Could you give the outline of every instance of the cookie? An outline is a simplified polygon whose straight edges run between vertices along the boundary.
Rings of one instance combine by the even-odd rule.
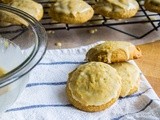
[[[52,19],[59,22],[71,24],[78,24],[86,22],[90,19],[91,19],[94,13],[94,12],[91,6],[84,1],[82,0],[57,0],[57,2],[53,3],[48,12],[49,16],[51,16]]]
[[[145,0],[144,5],[145,9],[152,12],[160,13],[160,0]]]
[[[14,0],[0,0],[0,2],[5,3],[9,3],[13,1]]]
[[[99,2],[97,2],[97,4],[93,7],[96,13],[97,13],[106,17],[113,19],[124,19],[129,18],[135,16],[135,15],[137,12],[139,8],[139,5],[136,0],[99,0]]]
[[[13,0],[10,2],[6,4],[12,7],[14,7],[23,11],[29,14],[39,21],[43,16],[43,9],[42,5],[31,0]],[[26,22],[22,19],[16,15],[11,13],[9,13],[5,11],[0,11],[0,21],[3,22],[15,24],[26,24]]]
[[[136,90],[137,92],[139,87],[140,81],[140,73],[136,67],[137,66],[135,66],[132,64],[128,62],[124,62],[120,63],[115,63],[110,65],[115,68],[121,77],[122,79],[122,89],[120,95],[122,97],[124,97],[132,94],[136,92]]]
[[[96,61],[108,63],[122,62],[127,61],[132,59],[136,59],[141,57],[142,55],[141,50],[137,47],[131,43],[130,42],[122,41],[107,41],[101,44],[97,45],[89,50],[86,55],[86,60],[89,61]]]
[[[69,74],[69,77],[67,82],[66,91],[68,99],[75,107],[81,110],[86,111],[92,112],[99,111],[103,110],[109,107],[114,103],[115,103],[119,96],[121,89],[121,77],[120,77],[115,69],[109,65],[101,62],[91,62],[81,65]]]

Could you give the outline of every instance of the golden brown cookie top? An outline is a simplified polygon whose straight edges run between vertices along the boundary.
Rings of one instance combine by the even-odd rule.
[[[160,6],[160,0],[147,0],[144,2],[149,3],[156,5],[156,6]]]
[[[93,8],[88,4],[82,0],[56,0],[58,1],[53,4],[52,5],[51,9],[55,9],[53,10],[56,11],[60,13],[68,14],[72,14],[74,15],[85,12]]]
[[[135,66],[132,64],[128,62],[121,62],[123,63],[119,63],[111,64],[111,66],[115,68],[121,77],[122,79],[122,88],[120,96],[124,97],[128,95],[131,89],[138,85],[139,84],[138,82],[140,78],[140,73],[136,67],[137,66]]]
[[[19,9],[25,12],[26,12],[38,20],[40,20],[43,16],[43,8],[41,4],[37,3],[32,0],[11,0],[13,1],[8,4],[11,5],[11,6]]]
[[[73,98],[77,101],[84,105],[94,105],[96,106],[108,103],[110,101],[114,98],[116,98],[118,93],[121,89],[121,77],[120,77],[115,69],[109,65],[101,62],[91,62],[84,64],[79,66],[79,67],[69,74],[68,86],[71,92]]]
[[[137,9],[139,8],[139,6],[137,2],[138,1],[132,0],[99,0],[99,1],[96,6],[98,6],[102,8],[102,6],[104,10],[105,9],[107,11],[112,12],[110,11],[118,12],[122,10],[126,10]]]
[[[89,61],[97,61],[110,63],[115,62],[122,61],[120,62],[125,61],[136,58],[138,58],[142,56],[140,49],[135,47],[132,43],[124,41],[107,41],[101,44],[97,45],[89,50],[86,55],[86,59]]]

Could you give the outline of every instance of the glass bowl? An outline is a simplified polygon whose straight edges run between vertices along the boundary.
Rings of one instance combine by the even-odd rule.
[[[36,65],[42,58],[46,50],[47,42],[47,38],[45,30],[39,22],[37,21],[32,17],[26,13],[15,8],[2,4],[0,4],[0,72],[5,72],[5,74],[0,77],[0,113],[4,111],[15,102],[18,97],[25,87],[29,79],[29,73]],[[14,21],[8,21],[8,19]],[[8,16],[5,18],[6,14]]]

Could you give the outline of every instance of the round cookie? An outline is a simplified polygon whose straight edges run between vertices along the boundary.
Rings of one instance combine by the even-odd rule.
[[[107,41],[101,44],[97,45],[89,50],[86,55],[86,60],[89,61],[96,61],[108,63],[122,62],[127,61],[132,59],[136,59],[142,56],[140,49],[131,43],[130,42],[122,41]]]
[[[136,14],[139,8],[139,5],[136,0],[101,0],[93,7],[96,13],[103,15],[103,16],[108,17],[112,19],[124,19],[132,17]]]
[[[92,112],[99,111],[103,110],[109,107],[114,103],[115,103],[119,96],[121,89],[121,77],[120,77],[115,69],[109,65],[101,62],[91,62],[81,65],[69,74],[69,77],[67,83],[66,89],[68,100],[77,108],[81,110],[86,111]]]
[[[160,13],[160,0],[145,0],[144,7],[149,11],[153,12]]]
[[[128,62],[124,62],[120,63],[115,63],[110,65],[115,68],[121,77],[122,79],[122,89],[120,95],[122,97],[124,97],[130,95],[134,93],[138,90],[140,82],[140,73],[134,65]]]
[[[57,2],[53,3],[48,12],[49,13],[49,17],[50,15],[54,21],[55,20],[59,22],[71,24],[78,24],[86,22],[90,19],[91,19],[94,13],[93,8],[88,4],[84,1],[82,0],[57,0]]]
[[[6,4],[12,7],[14,7],[23,11],[29,14],[33,17],[39,21],[43,16],[43,9],[42,5],[33,1],[34,0],[8,0],[9,1],[10,1],[10,2]],[[0,22],[2,22],[3,24],[3,22],[7,23],[8,21],[8,23],[17,24],[22,24],[26,25],[27,23],[22,19],[16,15],[14,14],[9,13],[5,11],[0,11]],[[5,2],[7,2],[7,0],[6,0]]]

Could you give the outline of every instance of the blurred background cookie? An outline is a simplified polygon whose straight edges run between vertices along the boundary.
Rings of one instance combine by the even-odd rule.
[[[140,49],[131,43],[130,42],[122,41],[107,41],[101,44],[97,45],[89,50],[86,55],[86,60],[89,61],[98,61],[102,62],[111,63],[127,61],[132,59],[136,59],[141,57],[142,56],[141,51]]]
[[[0,2],[5,3],[9,3],[13,1],[14,0],[0,0]]]
[[[146,9],[147,10],[153,12],[160,13],[160,0],[145,0],[144,6]]]
[[[95,111],[100,111],[105,109],[111,106],[118,98],[121,91],[121,78],[115,69],[109,65],[101,62],[91,62],[81,65],[69,74],[69,77],[67,83],[66,89],[68,98],[71,103],[76,107],[81,110],[86,111],[94,112]]]
[[[129,18],[135,15],[137,12],[139,8],[139,6],[136,0],[99,0],[99,2],[97,2],[97,4],[93,7],[96,13],[97,13],[106,17],[108,17],[112,19],[122,19]]]
[[[42,19],[43,15],[43,6],[41,4],[37,3],[32,0],[4,0],[1,2],[8,3],[6,4],[12,7],[14,7],[23,11],[29,14],[37,20],[38,20],[38,21]],[[13,14],[7,12],[1,11],[0,12],[0,22],[4,22],[3,21],[13,24],[17,24],[24,23],[21,21],[25,21],[24,20],[17,16]],[[15,17],[10,17],[10,16],[14,16]],[[26,24],[25,22],[24,24]],[[22,22],[19,22],[20,21]]]
[[[84,1],[82,0],[57,0],[57,2],[53,3],[48,12],[49,12],[49,14],[52,18],[52,19],[57,21],[59,22],[71,24],[78,24],[86,22],[90,19],[91,19],[94,13],[94,12],[91,6]]]
[[[134,93],[138,90],[140,82],[140,73],[134,65],[128,62],[124,62],[120,63],[115,63],[110,65],[115,68],[121,77],[122,79],[122,89],[120,95],[122,97],[124,97],[130,95]]]

